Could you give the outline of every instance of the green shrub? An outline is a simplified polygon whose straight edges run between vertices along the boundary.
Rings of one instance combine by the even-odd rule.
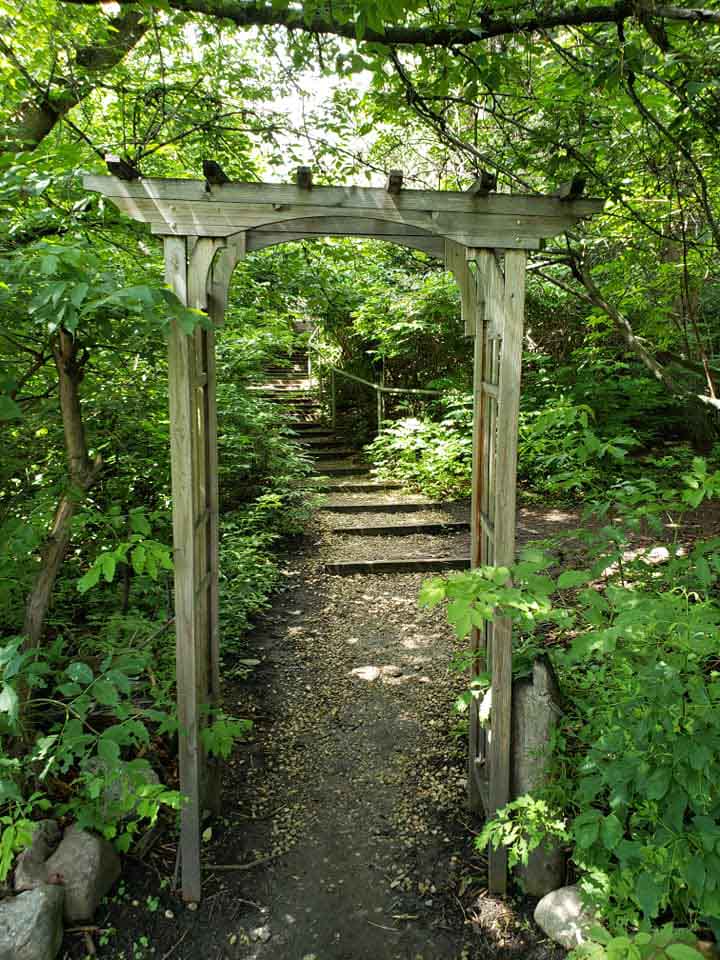
[[[508,844],[517,862],[548,835],[567,840],[585,892],[614,933],[670,915],[679,924],[708,924],[720,933],[720,673],[718,666],[720,538],[697,542],[687,551],[670,542],[665,561],[633,545],[632,535],[668,511],[674,516],[719,490],[720,473],[711,473],[697,459],[680,498],[655,487],[625,485],[614,493],[613,502],[596,505],[595,516],[611,513],[613,519],[601,529],[576,533],[585,542],[584,569],[554,573],[552,556],[530,548],[511,569],[490,567],[426,583],[420,598],[427,605],[449,600],[448,615],[460,638],[496,615],[511,617],[524,657],[517,658],[521,671],[551,636],[549,651],[559,676],[568,709],[556,737],[548,785],[529,802],[518,798],[487,825],[477,843]]]

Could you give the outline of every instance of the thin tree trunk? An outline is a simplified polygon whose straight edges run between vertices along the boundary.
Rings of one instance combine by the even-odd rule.
[[[99,476],[103,462],[99,456],[92,462],[88,452],[81,407],[79,388],[83,378],[87,355],[77,340],[61,328],[52,346],[59,382],[59,398],[63,421],[68,469],[68,489],[60,498],[49,534],[41,551],[41,568],[27,599],[23,632],[27,649],[40,647],[45,622],[56,580],[69,546],[74,515]]]

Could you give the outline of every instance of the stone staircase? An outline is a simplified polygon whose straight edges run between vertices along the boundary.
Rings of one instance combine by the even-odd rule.
[[[325,572],[336,575],[442,571],[469,568],[469,506],[465,504],[442,504],[402,492],[400,485],[372,479],[368,466],[342,435],[325,422],[316,383],[308,378],[307,354],[298,348],[287,362],[278,362],[265,369],[262,380],[251,389],[258,395],[282,404],[298,440],[313,461],[318,478],[318,489],[328,496],[321,509],[326,532],[337,545],[343,558],[329,557],[324,564]],[[373,538],[372,558],[367,557],[368,549],[352,548],[366,538]],[[418,555],[418,546],[427,548],[423,555]],[[403,552],[403,543],[408,544],[408,550]],[[336,517],[345,519],[340,524]]]

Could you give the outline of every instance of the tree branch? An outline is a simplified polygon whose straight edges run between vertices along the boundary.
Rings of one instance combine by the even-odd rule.
[[[360,38],[353,22],[341,22],[330,17],[315,16],[306,20],[301,9],[284,9],[260,2],[247,2],[243,0],[168,0],[169,8],[229,20],[241,27],[256,26],[280,26],[290,31],[299,31],[316,35],[329,35],[393,46],[449,47],[471,45],[490,38],[531,33],[541,30],[605,23],[615,24],[638,15],[638,5],[630,0],[619,0],[612,4],[585,6],[574,4],[557,13],[529,13],[525,16],[509,17],[494,17],[489,13],[481,13],[477,24],[472,26],[388,26],[381,30],[368,28]],[[653,9],[654,15],[665,19],[693,24],[720,24],[720,11],[664,6]],[[99,0],[64,0],[69,3],[94,6]],[[131,5],[135,0],[119,0],[123,6]],[[647,11],[642,15],[647,20]]]

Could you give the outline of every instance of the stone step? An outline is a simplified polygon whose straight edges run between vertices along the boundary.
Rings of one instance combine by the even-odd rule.
[[[333,575],[378,574],[401,573],[430,572],[441,572],[447,570],[464,570],[470,568],[470,559],[463,557],[426,557],[424,558],[401,558],[386,560],[363,561],[359,560],[351,561],[327,562],[323,564],[324,573]]]
[[[333,527],[331,532],[335,534],[359,536],[401,536],[421,534],[445,534],[470,530],[470,522],[456,521],[438,522],[425,522],[375,526],[349,526]]]
[[[332,503],[322,505],[320,509],[324,511],[352,514],[371,513],[384,513],[420,512],[440,509],[442,505],[434,501],[416,502],[391,502],[359,503]]]

